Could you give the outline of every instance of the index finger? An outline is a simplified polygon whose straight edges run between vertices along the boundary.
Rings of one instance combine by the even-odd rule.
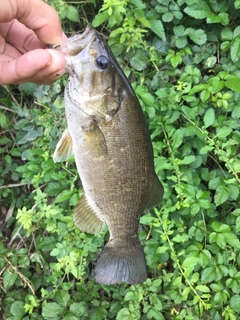
[[[0,0],[1,9],[0,12],[0,22],[8,22],[14,19],[18,20],[30,29],[32,29],[40,40],[44,43],[48,44],[57,44],[62,43],[62,30],[59,17],[56,11],[52,7],[40,0]]]

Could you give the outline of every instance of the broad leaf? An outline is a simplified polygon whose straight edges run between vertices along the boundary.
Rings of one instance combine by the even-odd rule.
[[[214,202],[216,205],[217,206],[221,205],[223,203],[229,199],[230,193],[229,195],[229,190],[223,186],[219,186],[216,191],[214,197]]]
[[[215,120],[215,112],[213,108],[211,108],[207,110],[204,116],[204,122],[205,128],[207,128],[212,125]]]
[[[150,20],[151,28],[152,31],[161,39],[165,41],[166,39],[165,31],[162,23],[160,20]]]

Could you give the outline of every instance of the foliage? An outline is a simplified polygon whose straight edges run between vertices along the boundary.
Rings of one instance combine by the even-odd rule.
[[[143,107],[153,142],[156,172],[164,185],[165,193],[164,198],[157,209],[142,216],[140,238],[144,245],[148,268],[148,280],[141,285],[131,286],[124,284],[113,286],[100,286],[93,281],[92,272],[97,255],[105,239],[104,233],[95,236],[83,233],[73,225],[72,212],[81,193],[78,177],[73,158],[64,164],[55,164],[52,160],[53,151],[65,125],[63,98],[64,77],[51,86],[36,86],[32,84],[17,86],[0,87],[0,124],[1,128],[0,149],[1,168],[0,187],[1,210],[0,229],[0,310],[8,320],[29,319],[171,319],[182,320],[213,319],[238,320],[240,313],[240,217],[239,200],[240,164],[239,157],[240,75],[239,71],[240,45],[240,1],[146,0],[104,0],[102,6],[96,1],[74,2],[61,0],[50,2],[58,11],[67,34],[83,29],[88,19],[104,35],[109,37],[108,42],[123,69],[128,76]]]

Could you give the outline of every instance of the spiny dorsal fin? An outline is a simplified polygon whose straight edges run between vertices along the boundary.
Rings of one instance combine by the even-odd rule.
[[[150,197],[148,201],[145,209],[149,209],[155,207],[161,200],[163,196],[164,190],[162,185],[157,176],[155,174],[154,183],[153,181],[152,191]]]
[[[81,231],[95,234],[100,233],[103,229],[105,223],[99,219],[94,211],[89,205],[85,196],[84,194],[80,199],[77,206],[74,211],[74,222],[75,224]]]
[[[65,161],[71,157],[73,153],[72,146],[72,139],[69,133],[68,128],[66,128],[63,133],[62,136],[57,145],[53,156],[53,161],[56,162],[60,162]]]

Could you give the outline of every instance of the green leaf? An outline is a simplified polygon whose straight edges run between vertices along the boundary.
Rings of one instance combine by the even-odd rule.
[[[229,50],[231,46],[231,42],[229,41],[225,41],[221,43],[220,48],[223,53]]]
[[[46,236],[42,241],[37,244],[37,248],[42,250],[43,251],[49,251],[53,250],[53,249],[55,246],[57,242],[56,238],[53,236]]]
[[[128,308],[122,308],[118,313],[116,319],[116,320],[120,320],[124,319],[128,320],[132,320],[131,314]]]
[[[210,91],[209,90],[205,90],[205,89],[200,93],[200,97],[201,101],[205,102],[209,99],[210,95]]]
[[[195,108],[190,108],[184,105],[181,107],[181,109],[186,116],[192,120],[196,119],[195,118],[196,112]]]
[[[59,248],[55,248],[50,252],[50,256],[55,256],[59,255],[60,251]]]
[[[185,270],[185,268],[189,268],[193,270],[195,266],[195,265],[199,264],[199,258],[197,257],[189,257],[187,258],[186,258],[182,264],[182,266]]]
[[[6,137],[0,137],[0,145],[5,145],[10,142],[12,141],[8,138]]]
[[[225,28],[221,31],[221,37],[223,41],[231,41],[233,38],[233,33],[231,28],[229,27]]]
[[[187,37],[181,37],[175,40],[177,41],[175,43],[177,48],[184,48],[188,43]]]
[[[24,134],[17,142],[19,144],[24,144],[31,141],[35,140],[39,135],[39,133],[37,131],[33,130],[31,131],[30,131]]]
[[[215,190],[219,187],[220,184],[222,184],[222,182],[220,178],[221,177],[217,177],[212,179],[209,181],[209,188]]]
[[[165,22],[169,22],[173,20],[174,17],[172,13],[170,12],[165,12],[162,16],[162,20]]]
[[[147,314],[147,319],[153,319],[164,320],[165,318],[160,311],[159,311],[154,307],[153,307],[150,309],[149,310]]]
[[[224,87],[225,83],[222,79],[221,81],[218,77],[214,77],[210,79],[209,82],[210,83],[213,90],[215,92],[221,91]]]
[[[45,304],[42,309],[42,316],[47,320],[55,319],[59,319],[59,315],[63,312],[65,308],[61,306],[54,302],[50,302],[46,304]]]
[[[216,205],[217,206],[221,205],[223,203],[228,200],[230,195],[229,193],[229,189],[221,185],[216,189],[216,191],[214,197],[214,202]]]
[[[70,310],[74,315],[78,317],[83,316],[85,316],[87,312],[86,304],[85,302],[75,303],[77,302],[70,304]]]
[[[195,85],[189,92],[189,95],[192,95],[201,91],[205,89],[207,87],[203,84],[199,84]]]
[[[139,19],[138,17],[138,21],[140,21],[143,26],[147,28],[151,28],[151,24],[150,24],[149,20],[144,17],[140,17]]]
[[[212,232],[209,236],[209,239],[210,243],[217,243],[218,246],[223,249],[226,247],[226,239],[224,235],[216,232]]]
[[[204,45],[202,44],[206,43],[207,38],[206,33],[202,30],[201,29],[195,30],[191,28],[191,32],[189,32],[189,36],[192,41],[199,45]]]
[[[128,294],[125,295],[124,301],[128,301],[133,299],[134,295],[134,292],[130,291],[126,293]]]
[[[216,276],[216,271],[215,267],[211,266],[212,267],[208,267],[204,269],[202,273],[201,278],[202,283],[206,283],[211,282],[214,280],[215,280]]]
[[[240,0],[235,0],[234,3],[234,5],[236,9],[240,9]]]
[[[240,26],[237,26],[234,30],[233,34],[233,38],[235,38],[240,35]]]
[[[109,17],[108,11],[102,11],[104,12],[99,12],[94,18],[92,22],[93,27],[95,28],[97,27],[106,21]]]
[[[59,194],[58,195],[55,200],[55,203],[58,203],[63,202],[69,200],[72,195],[72,191],[70,190],[65,190],[63,191]]]
[[[184,242],[186,242],[188,239],[188,235],[186,234],[178,234],[174,237],[173,237],[172,241],[179,243]]]
[[[190,287],[186,287],[182,292],[182,297],[183,301],[187,300],[189,294],[191,289]]]
[[[18,277],[17,273],[15,271],[11,272],[7,269],[6,269],[3,274],[3,284],[4,288],[8,290],[11,286],[13,286],[16,281]]]
[[[183,160],[180,160],[180,164],[188,165],[189,164],[195,161],[196,160],[196,156],[191,155],[189,156],[185,156]]]
[[[204,122],[205,128],[207,128],[212,125],[215,120],[215,112],[213,108],[209,108],[204,115]]]
[[[24,305],[23,301],[16,301],[12,303],[10,310],[13,316],[14,316],[14,320],[22,320],[23,318],[24,313],[25,315]]]
[[[4,114],[6,113],[0,112],[0,127],[4,128],[2,129],[7,129],[9,126],[10,122],[9,118]]]
[[[232,132],[232,128],[226,126],[222,126],[224,127],[220,127],[217,131],[217,132],[216,136],[220,139],[224,139],[225,140],[228,135]]]
[[[239,232],[240,232],[240,215],[236,220],[236,231]]]
[[[149,60],[148,56],[142,51],[138,50],[133,57],[130,58],[130,63],[133,68],[139,71],[143,70],[147,65]]]
[[[180,25],[178,26],[174,26],[173,30],[174,34],[178,37],[182,37],[184,34],[185,30],[184,26]]]
[[[165,41],[166,41],[166,37],[164,28],[162,22],[159,20],[149,20],[151,25],[151,30],[161,39]]]
[[[231,196],[234,200],[238,200],[237,199],[239,195],[239,187],[233,185],[229,185],[230,192]]]
[[[240,77],[238,77],[234,75],[230,75],[226,77],[225,86],[230,89],[238,93],[240,93]]]
[[[154,97],[153,96],[153,95],[148,92],[146,87],[142,86],[138,86],[136,90],[135,91],[136,93],[144,103],[150,106],[154,106],[153,105],[155,101]]]
[[[239,313],[240,313],[240,295],[233,295],[235,296],[231,297],[230,301],[230,305],[233,310]]]
[[[225,233],[224,235],[227,243],[234,248],[238,249],[239,247],[240,249],[240,242],[237,236],[233,233]]]
[[[65,320],[79,320],[79,317],[75,317],[72,313],[66,313],[63,318],[60,319]]]
[[[45,193],[49,195],[47,196],[55,196],[55,195],[60,193],[64,188],[62,184],[56,181],[52,182],[49,182],[48,184],[44,190]]]
[[[145,9],[146,8],[146,4],[141,0],[131,0],[129,1],[137,7],[137,8],[141,9]]]
[[[175,68],[180,64],[182,63],[182,56],[178,54],[174,55],[170,58],[170,61],[173,67]]]
[[[197,285],[195,289],[202,292],[210,292],[210,291],[209,287],[208,287],[204,285],[200,285],[202,284],[198,285]]]
[[[33,95],[31,94],[33,94],[35,89],[37,85],[34,83],[27,82],[29,83],[20,84],[19,86],[25,93]]]
[[[232,41],[230,49],[230,55],[233,62],[237,62],[240,57],[240,38],[239,36],[237,37]]]
[[[208,68],[212,68],[216,65],[217,59],[215,56],[213,56],[209,57],[206,61],[205,66]]]
[[[191,5],[187,6],[184,10],[185,14],[186,13],[195,19],[203,19],[207,17],[211,12],[210,8],[207,4],[206,2],[202,1],[198,1]]]
[[[154,221],[155,219],[156,218],[149,214],[146,215],[144,215],[140,218],[140,222],[141,224],[145,224],[147,225]]]
[[[69,20],[74,22],[78,22],[80,21],[79,18],[79,13],[76,7],[75,7],[71,5],[67,5],[65,8],[65,12],[66,16]]]
[[[221,23],[223,25],[227,25],[229,22],[229,17],[228,13],[220,13],[216,15],[217,14],[210,13],[212,14],[208,14],[207,21],[207,23],[211,24],[212,23]]]
[[[70,296],[67,291],[62,290],[58,290],[55,295],[57,303],[61,306],[65,307],[67,306],[69,301],[70,301]]]

